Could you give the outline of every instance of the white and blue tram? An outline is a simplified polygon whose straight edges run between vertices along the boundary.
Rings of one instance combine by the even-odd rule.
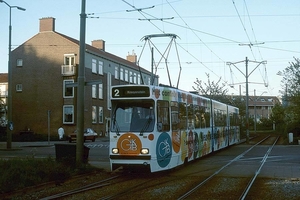
[[[111,115],[110,142],[110,161],[111,169],[113,170],[121,166],[126,167],[147,167],[153,172],[171,169],[175,167],[236,143],[240,140],[238,121],[239,109],[198,95],[173,88],[167,87],[144,85],[118,85],[111,88],[111,101],[112,111]]]

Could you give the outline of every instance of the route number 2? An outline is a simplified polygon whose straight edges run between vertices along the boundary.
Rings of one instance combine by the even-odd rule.
[[[120,96],[120,92],[119,89],[115,89],[114,91],[114,95],[115,97],[119,97]]]

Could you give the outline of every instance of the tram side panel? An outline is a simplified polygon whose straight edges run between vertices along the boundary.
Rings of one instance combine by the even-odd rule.
[[[224,148],[228,146],[228,137],[226,124],[227,118],[227,105],[216,101],[212,101],[212,105],[213,121],[213,150],[216,151]]]
[[[179,103],[181,114],[181,122],[182,138],[186,138],[185,141],[183,139],[182,143],[183,145],[182,152],[183,158],[185,154],[186,161],[191,161],[201,157],[208,154],[212,152],[212,148],[211,119],[210,102],[208,99],[195,95],[187,94],[187,104]]]
[[[228,120],[227,125],[229,132],[229,145],[232,145],[238,143],[240,140],[240,136],[239,119],[239,112],[238,108],[228,105]]]

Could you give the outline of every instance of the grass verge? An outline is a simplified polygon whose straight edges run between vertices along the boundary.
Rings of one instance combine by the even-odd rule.
[[[53,158],[49,157],[44,159],[28,158],[0,159],[0,167],[1,171],[0,182],[0,193],[6,193],[15,191],[23,188],[40,184],[47,182],[55,181],[55,183],[59,184],[74,175],[89,172],[94,169],[88,165],[85,165],[78,169],[71,165],[67,162],[58,162]]]

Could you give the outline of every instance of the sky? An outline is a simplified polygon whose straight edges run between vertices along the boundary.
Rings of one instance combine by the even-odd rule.
[[[151,71],[151,50],[153,46],[154,71],[160,78],[160,83],[176,86],[187,91],[192,91],[197,79],[208,83],[207,73],[210,80],[216,82],[220,79],[220,84],[224,83],[229,90],[228,94],[245,95],[246,87],[246,76],[248,79],[249,95],[264,96],[281,96],[280,91],[284,90],[281,84],[282,77],[276,74],[290,65],[294,58],[300,58],[300,0],[150,0],[86,0],[86,43],[90,45],[92,40],[103,39],[106,43],[106,51],[125,59],[128,54],[136,53],[140,66]],[[46,17],[52,17],[56,18],[55,31],[79,40],[80,32],[80,26],[81,0],[5,0],[10,6],[18,6],[26,9],[25,12],[12,7],[11,19],[12,27],[12,50],[28,40],[39,32],[39,19]],[[0,73],[7,73],[9,29],[9,7],[3,3],[0,4]],[[171,34],[176,36],[171,38],[165,34]],[[144,36],[152,35],[145,41]],[[159,34],[164,37],[153,37]],[[246,68],[246,57],[248,61]]]

